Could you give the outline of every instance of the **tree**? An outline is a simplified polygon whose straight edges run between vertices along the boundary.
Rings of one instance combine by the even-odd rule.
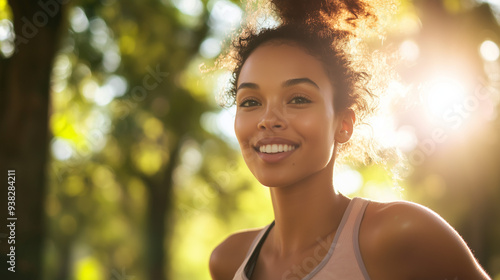
[[[6,216],[18,218],[15,222],[15,275],[17,279],[39,279],[41,272],[42,243],[44,238],[44,221],[43,217],[46,176],[47,147],[49,138],[47,126],[48,122],[50,97],[50,75],[54,56],[58,48],[59,37],[62,29],[66,6],[55,1],[51,1],[43,5],[33,1],[9,1],[13,16],[14,30],[16,37],[14,54],[10,57],[0,60],[0,156],[1,160],[0,169],[4,179],[7,175],[7,170],[15,170],[15,209],[7,215],[6,207],[2,206],[2,220],[6,222]],[[2,246],[2,260],[12,250],[6,246]],[[7,191],[2,191],[2,201],[7,201]],[[2,273],[7,272],[3,268]]]

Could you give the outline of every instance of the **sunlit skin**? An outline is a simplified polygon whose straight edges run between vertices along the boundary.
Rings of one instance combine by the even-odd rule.
[[[314,255],[318,238],[331,242],[350,199],[335,191],[333,184],[333,172],[337,146],[349,140],[352,133],[355,117],[351,110],[334,111],[334,90],[321,62],[297,45],[290,42],[272,42],[261,45],[252,53],[243,66],[237,84],[235,130],[246,164],[259,182],[270,189],[275,218],[275,225],[266,239],[259,255],[252,279],[282,279],[284,274],[294,266],[300,266],[303,260]],[[359,240],[362,257],[371,279],[489,279],[475,260],[469,249],[457,233],[435,213],[419,205],[407,202],[380,203],[372,201],[368,206],[361,224]],[[213,251],[210,261],[210,268],[213,279],[219,280],[233,279],[235,272],[242,263],[251,244],[260,229],[236,233],[230,236]],[[289,151],[278,153],[261,152],[259,147],[273,144],[294,147]],[[302,276],[312,271],[303,267],[295,273]],[[327,250],[320,250],[322,258]]]
[[[322,69],[320,61],[312,60],[302,52],[297,52],[296,48],[275,46],[274,48],[283,51],[267,52],[268,48],[257,49],[254,56],[247,60],[242,69],[239,80],[236,99],[237,109],[235,121],[235,130],[246,164],[254,175],[263,185],[271,187],[292,186],[297,184],[304,185],[311,175],[328,178],[332,178],[335,133],[339,129],[338,120],[334,117],[333,100],[333,90],[328,78]],[[288,157],[275,163],[262,157],[271,155],[258,152],[254,149],[266,144],[281,144],[295,147],[293,151],[282,153]],[[294,56],[293,60],[285,59]]]

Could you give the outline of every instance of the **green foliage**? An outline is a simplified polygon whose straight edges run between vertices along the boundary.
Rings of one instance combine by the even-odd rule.
[[[217,3],[229,5],[227,1],[193,1],[200,5],[196,13],[190,14],[180,8],[181,1],[103,1],[81,0],[72,4],[70,23],[53,70],[51,130],[53,136],[49,183],[45,212],[49,234],[45,251],[45,279],[119,279],[121,274],[141,279],[151,278],[147,259],[156,257],[147,249],[150,236],[151,200],[156,196],[165,196],[167,217],[153,221],[166,230],[161,243],[155,245],[168,254],[163,261],[168,279],[209,279],[208,259],[213,248],[229,234],[240,229],[266,225],[273,219],[270,199],[267,190],[255,181],[232,143],[222,136],[220,125],[213,120],[220,113],[214,102],[214,92],[218,89],[217,76],[209,76],[199,71],[199,64],[213,65],[213,57],[203,57],[198,50],[206,38],[222,39],[229,30],[218,30],[210,13]],[[478,215],[487,216],[488,211],[498,212],[498,159],[490,156],[499,152],[498,141],[486,141],[472,150],[473,139],[445,153],[436,152],[427,161],[436,161],[436,165],[411,166],[413,173],[395,189],[391,175],[382,166],[348,167],[350,176],[360,179],[361,185],[346,194],[353,196],[363,196],[379,200],[409,199],[424,203],[440,213],[453,224],[463,229]],[[500,275],[499,223],[492,218],[482,220],[475,231],[465,231],[472,240],[475,235],[486,238],[473,243],[482,250],[481,260],[488,269]],[[412,32],[420,29],[418,10],[411,1],[402,1],[400,12],[391,22],[386,45],[398,45],[406,38],[425,41]],[[482,130],[487,139],[498,139],[498,120]],[[446,1],[446,8],[457,14],[461,8],[458,1]],[[458,174],[471,169],[471,180],[458,182]],[[9,17],[4,1],[0,1],[0,18]],[[456,150],[468,152],[461,158]],[[406,115],[398,115],[403,122]]]
[[[155,231],[148,222],[152,215],[152,198],[162,193],[168,204],[166,220],[152,222],[165,230],[166,235],[154,246],[167,249],[171,255],[163,259],[167,276],[177,279],[202,279],[208,277],[207,262],[210,251],[227,232],[253,225],[259,225],[270,220],[269,207],[262,207],[266,199],[264,194],[250,191],[259,187],[250,181],[250,177],[236,151],[200,125],[203,112],[216,110],[213,92],[216,85],[213,79],[204,79],[197,66],[211,61],[197,55],[199,45],[209,32],[206,7],[202,6],[200,13],[195,16],[182,13],[169,2],[109,1],[105,3],[93,1],[79,1],[71,8],[69,29],[54,67],[53,78],[53,111],[49,125],[54,136],[46,212],[49,235],[46,248],[45,279],[112,279],[125,274],[144,279],[149,274],[147,260],[154,257],[148,249],[150,234]],[[237,218],[240,211],[263,213],[250,222]],[[261,204],[235,203],[234,197],[239,193]],[[172,180],[163,179],[171,173]],[[212,30],[209,36],[217,36]]]

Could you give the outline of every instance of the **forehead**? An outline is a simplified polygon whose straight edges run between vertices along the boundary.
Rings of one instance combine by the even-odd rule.
[[[259,46],[248,58],[241,69],[237,84],[245,82],[252,82],[266,85],[279,84],[286,80],[293,78],[301,78],[305,77],[309,78],[318,84],[322,89],[330,88],[330,82],[322,64],[318,59],[311,55],[302,47],[290,43],[280,42],[271,42]]]

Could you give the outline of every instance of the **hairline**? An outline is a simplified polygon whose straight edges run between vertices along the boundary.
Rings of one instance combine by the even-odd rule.
[[[308,47],[306,43],[301,43],[298,39],[279,36],[278,37],[269,39],[262,42],[255,47],[249,54],[241,65],[240,71],[243,66],[251,55],[258,49],[261,47],[272,45],[276,46],[285,45],[299,48],[318,61],[322,66],[323,70],[328,78],[328,80],[332,86],[333,102],[332,106],[336,107],[335,106],[335,100],[337,96],[338,89],[335,87],[337,86],[336,79],[334,79],[334,74],[330,73],[328,65],[321,57],[321,56],[313,51],[311,47]],[[238,78],[235,82],[234,95],[234,100],[236,100],[237,92],[237,86],[239,78],[240,72],[238,73]],[[334,110],[337,112],[342,112],[351,108],[346,107],[339,110]]]

